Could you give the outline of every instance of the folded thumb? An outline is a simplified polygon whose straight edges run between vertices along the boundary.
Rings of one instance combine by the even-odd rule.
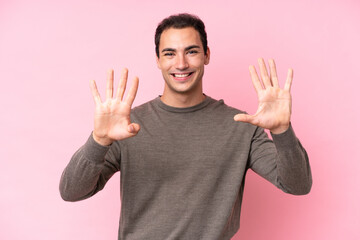
[[[140,129],[140,125],[135,123],[133,123],[129,125],[128,128],[128,132],[133,134],[137,134],[138,133]]]

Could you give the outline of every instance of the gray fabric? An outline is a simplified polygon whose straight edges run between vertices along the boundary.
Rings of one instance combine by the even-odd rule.
[[[109,148],[96,144],[91,135],[85,144],[76,152],[63,173],[60,184],[60,191],[64,200],[77,201],[91,196],[103,188],[108,179],[117,171],[121,171],[121,215],[119,229],[119,239],[229,239],[238,231],[240,220],[240,212],[246,171],[250,168],[285,192],[298,195],[309,193],[312,183],[311,173],[307,155],[296,137],[291,127],[284,133],[273,136],[274,144],[262,129],[246,123],[233,121],[233,116],[241,111],[225,105],[222,100],[218,101],[208,97],[199,105],[188,108],[174,108],[166,105],[158,98],[133,109],[131,116],[132,121],[141,124],[141,129],[137,136],[121,141],[114,142]]]

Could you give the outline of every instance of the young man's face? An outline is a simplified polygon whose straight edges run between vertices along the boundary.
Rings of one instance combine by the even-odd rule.
[[[159,46],[159,58],[157,58],[157,63],[158,67],[162,72],[163,77],[165,81],[165,87],[164,94],[169,94],[176,93],[187,94],[198,93],[202,94],[202,79],[204,72],[204,65],[209,64],[210,54],[209,49],[205,55],[199,33],[193,27],[186,27],[188,28],[179,29],[171,28],[166,30],[161,34]]]

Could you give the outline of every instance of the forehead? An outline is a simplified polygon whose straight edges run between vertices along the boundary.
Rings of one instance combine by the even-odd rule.
[[[199,33],[192,27],[187,27],[185,28],[179,29],[171,28],[164,30],[160,38],[160,42],[159,46],[160,50],[164,48],[173,48],[178,49],[185,48],[188,46],[193,45],[197,45],[202,48],[202,44]]]

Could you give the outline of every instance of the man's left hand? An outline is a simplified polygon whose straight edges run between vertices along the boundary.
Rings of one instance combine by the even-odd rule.
[[[293,76],[293,70],[289,68],[284,88],[282,90],[279,86],[275,63],[273,59],[269,59],[270,75],[269,77],[268,72],[264,61],[261,57],[258,61],[261,75],[261,79],[259,78],[254,66],[250,66],[249,69],[252,81],[258,96],[258,102],[259,102],[257,111],[254,115],[242,114],[238,114],[234,116],[234,120],[237,121],[247,122],[254,125],[270,130],[273,134],[279,134],[284,132],[289,128],[291,113],[291,96],[290,92]]]

